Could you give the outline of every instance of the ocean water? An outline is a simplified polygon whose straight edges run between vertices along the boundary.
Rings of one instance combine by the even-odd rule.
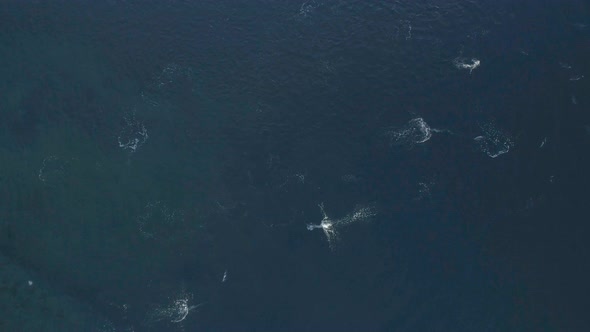
[[[590,160],[590,5],[584,1],[389,1],[323,0],[111,1],[3,1],[0,11],[0,331],[587,331],[590,269],[587,214]]]

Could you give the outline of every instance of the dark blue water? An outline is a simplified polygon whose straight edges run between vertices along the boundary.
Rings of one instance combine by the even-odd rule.
[[[590,5],[583,1],[516,2],[512,1],[221,1],[78,1],[60,2],[4,1],[0,9],[0,331],[587,331],[590,268],[587,217],[590,159]]]

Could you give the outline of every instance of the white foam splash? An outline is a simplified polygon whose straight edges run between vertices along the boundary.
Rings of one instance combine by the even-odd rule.
[[[477,68],[481,65],[481,61],[479,59],[473,58],[469,60],[461,57],[456,57],[453,62],[456,68],[461,69],[469,69],[469,73],[471,74],[473,70]]]
[[[125,122],[124,126],[120,132],[118,138],[118,143],[119,147],[131,153],[136,152],[147,140],[149,136],[148,135],[147,130],[144,124],[136,119],[135,115],[135,111],[131,112],[132,113],[125,114],[123,118]]]

